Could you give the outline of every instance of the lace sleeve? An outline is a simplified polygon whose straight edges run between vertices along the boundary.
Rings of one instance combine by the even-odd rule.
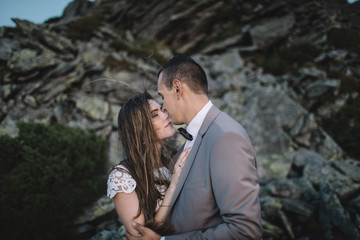
[[[107,195],[109,198],[113,198],[116,194],[121,192],[130,193],[134,191],[136,187],[136,182],[132,177],[125,169],[120,167],[121,168],[115,169],[110,173],[107,184]]]

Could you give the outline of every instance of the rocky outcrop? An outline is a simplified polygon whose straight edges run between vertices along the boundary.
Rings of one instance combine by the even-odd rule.
[[[14,19],[16,28],[0,28],[0,134],[17,135],[16,123],[20,121],[31,122],[35,121],[50,124],[57,122],[95,132],[106,137],[109,143],[109,170],[121,159],[122,151],[117,138],[117,114],[122,105],[134,92],[148,89],[156,99],[156,75],[160,65],[176,53],[187,53],[204,66],[209,82],[209,93],[214,104],[237,120],[247,129],[257,154],[261,187],[261,202],[263,213],[264,239],[359,239],[360,211],[360,177],[359,159],[351,146],[338,141],[338,136],[326,122],[338,113],[348,113],[349,125],[341,128],[354,129],[357,125],[357,116],[344,111],[350,106],[355,112],[359,97],[360,73],[359,49],[354,43],[349,47],[329,42],[328,37],[334,27],[338,29],[351,29],[351,33],[359,33],[358,25],[353,24],[359,4],[350,5],[343,1],[266,1],[259,2],[241,1],[170,1],[116,1],[106,0],[91,2],[75,0],[65,10],[62,18],[38,25],[21,19]],[[111,201],[104,196],[73,225],[88,239],[120,239],[125,231],[117,219]],[[286,73],[274,74],[258,62],[274,49],[284,49],[300,41],[306,41],[316,46],[316,53],[302,63],[294,62]],[[358,135],[352,134],[347,142],[359,144]],[[185,140],[176,135],[174,149],[180,146]],[[275,62],[276,58],[270,58],[269,64]],[[303,56],[297,52],[296,58]]]
[[[328,239],[357,239],[359,235],[358,222],[355,217],[354,205],[357,200],[353,199],[359,192],[359,183],[357,179],[350,176],[346,171],[341,170],[335,165],[340,164],[346,169],[351,169],[358,172],[360,168],[351,166],[351,161],[347,160],[343,161],[336,160],[332,161],[327,160],[317,153],[309,150],[301,149],[301,150],[291,153],[289,157],[291,163],[287,173],[287,178],[279,178],[268,181],[264,186],[261,201],[264,219],[273,221],[282,222],[284,228],[279,228],[268,222],[264,225],[265,227],[264,238],[269,237],[280,239],[294,239],[300,236],[305,236],[311,239],[321,238]]]

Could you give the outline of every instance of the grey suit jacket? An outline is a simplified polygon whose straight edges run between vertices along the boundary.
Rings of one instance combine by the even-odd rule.
[[[260,188],[258,182],[256,156],[249,138],[244,128],[237,122],[229,116],[213,106],[206,117],[184,166],[171,203],[171,222],[175,229],[174,235],[166,236],[166,240],[181,239],[261,239],[262,232],[261,219],[261,212],[259,200],[259,192]],[[183,148],[174,157],[170,167],[172,168]]]

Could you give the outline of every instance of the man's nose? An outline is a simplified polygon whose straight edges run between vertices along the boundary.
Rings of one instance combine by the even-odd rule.
[[[163,111],[164,117],[166,119],[170,118],[169,117],[169,113],[167,111]]]
[[[168,119],[169,118],[169,114],[166,110],[166,108],[162,107],[161,110],[163,114],[164,119]]]

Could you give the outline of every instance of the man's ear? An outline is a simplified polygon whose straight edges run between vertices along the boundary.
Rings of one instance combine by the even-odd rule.
[[[182,82],[180,80],[176,79],[174,79],[173,82],[173,90],[174,90],[176,94],[180,94],[181,90],[182,92],[181,86],[182,88]]]

